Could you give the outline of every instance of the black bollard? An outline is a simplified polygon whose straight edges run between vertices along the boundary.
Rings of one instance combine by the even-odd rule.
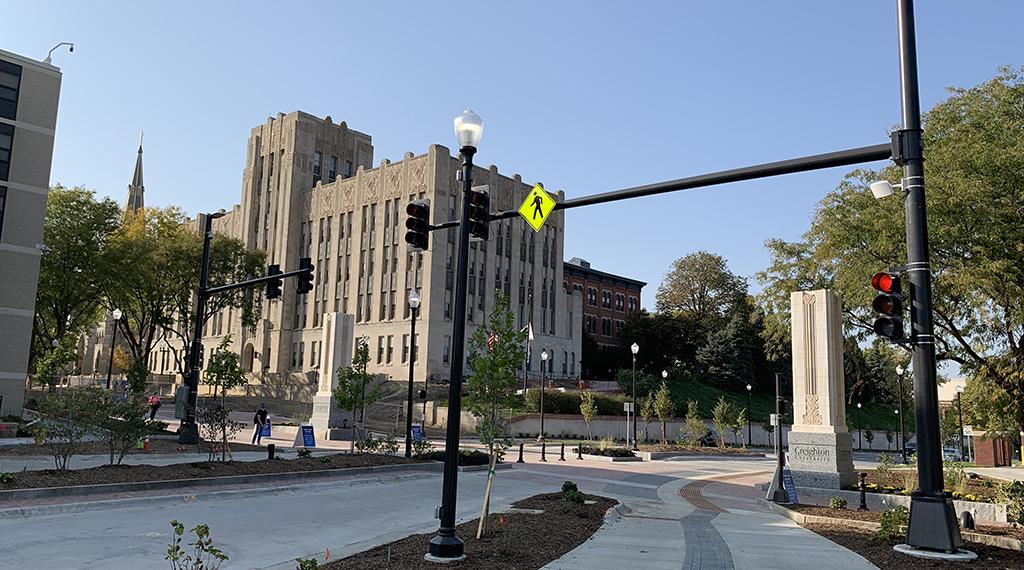
[[[524,463],[523,453],[524,445],[521,441],[519,448],[519,456],[517,462],[518,463]]]
[[[267,460],[271,460],[275,459],[275,444],[272,444],[272,443],[267,445],[267,451],[268,455]]]
[[[565,461],[565,445],[563,441],[561,444],[560,456],[559,461]]]
[[[863,472],[859,474],[859,482],[858,486],[860,495],[860,504],[858,510],[864,511],[868,510],[866,503],[866,479],[867,473]]]
[[[548,461],[546,459],[546,441],[542,441],[542,452],[540,461],[544,462]]]
[[[582,442],[579,442],[577,448],[577,459],[579,460],[583,460],[582,451],[582,446],[583,446]]]

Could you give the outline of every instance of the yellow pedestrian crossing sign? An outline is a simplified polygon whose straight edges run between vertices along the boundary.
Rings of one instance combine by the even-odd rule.
[[[539,232],[545,221],[554,208],[556,203],[540,184],[536,184],[531,190],[518,210],[521,215],[526,221],[535,231]]]

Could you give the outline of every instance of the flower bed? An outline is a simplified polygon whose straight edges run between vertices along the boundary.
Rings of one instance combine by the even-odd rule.
[[[582,445],[580,450],[583,454],[600,456],[605,457],[636,457],[635,453],[631,450],[627,448],[615,447],[606,447]]]
[[[866,483],[866,491],[874,493],[909,495],[916,487],[917,476],[916,470],[908,468],[889,468],[881,471],[877,470],[858,470],[867,474]],[[985,477],[969,474],[965,474],[961,489],[957,489],[947,481],[947,490],[951,492],[955,499],[974,502],[999,503],[998,492],[1000,482]],[[859,488],[855,485],[849,489],[857,492]]]

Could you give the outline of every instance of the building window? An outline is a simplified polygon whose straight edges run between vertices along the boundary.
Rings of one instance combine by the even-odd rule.
[[[615,294],[615,310],[619,312],[624,312],[624,295],[620,294]]]
[[[443,337],[443,343],[442,362],[447,365],[450,361],[450,353],[451,337],[447,335]]]
[[[8,180],[10,163],[13,144],[14,126],[0,123],[0,180]]]
[[[601,306],[604,308],[611,308],[611,296],[612,298],[611,292],[602,290],[601,295]]]
[[[587,293],[587,301],[589,305],[593,306],[597,306],[597,290],[594,288],[589,288],[588,286]]]
[[[568,352],[564,351],[563,352],[562,374],[564,377],[567,373],[568,363]]]
[[[611,336],[612,330],[611,319],[607,318],[601,318],[601,334],[605,336]]]
[[[6,61],[0,61],[0,117],[15,120],[19,93],[22,67]]]
[[[378,365],[382,364],[383,360],[384,352],[384,336],[377,336],[377,357],[376,361]]]
[[[639,305],[636,297],[630,296],[628,302],[628,308],[629,312],[633,312],[639,309]]]
[[[350,178],[353,174],[353,162],[347,159],[344,163],[343,173],[343,178]]]
[[[575,375],[576,373],[576,362],[575,351],[571,352],[570,369],[570,375]]]
[[[328,173],[328,182],[334,182],[337,176],[338,164],[338,159],[336,156],[332,156],[329,158]]]
[[[321,178],[322,157],[322,153],[316,150],[313,157],[313,186],[315,186],[317,182],[320,182]]]
[[[405,334],[402,338],[402,361],[401,359],[402,364],[406,364],[409,354],[409,335]]]
[[[393,336],[388,334],[387,339],[387,346],[386,359],[386,363],[390,365],[393,359]]]

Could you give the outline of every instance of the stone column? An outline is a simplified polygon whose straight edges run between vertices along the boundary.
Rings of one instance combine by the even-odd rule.
[[[350,437],[353,424],[352,414],[335,406],[332,400],[332,392],[337,383],[337,369],[351,365],[354,346],[354,320],[352,315],[341,313],[326,313],[323,318],[323,351],[321,372],[319,378],[318,389],[313,401],[313,412],[310,420],[318,437],[329,439],[346,439]]]
[[[793,381],[793,426],[788,439],[788,463],[797,486],[839,489],[853,485],[856,479],[852,457],[852,437],[846,426],[841,298],[835,293],[828,290],[792,292],[791,296]]]

